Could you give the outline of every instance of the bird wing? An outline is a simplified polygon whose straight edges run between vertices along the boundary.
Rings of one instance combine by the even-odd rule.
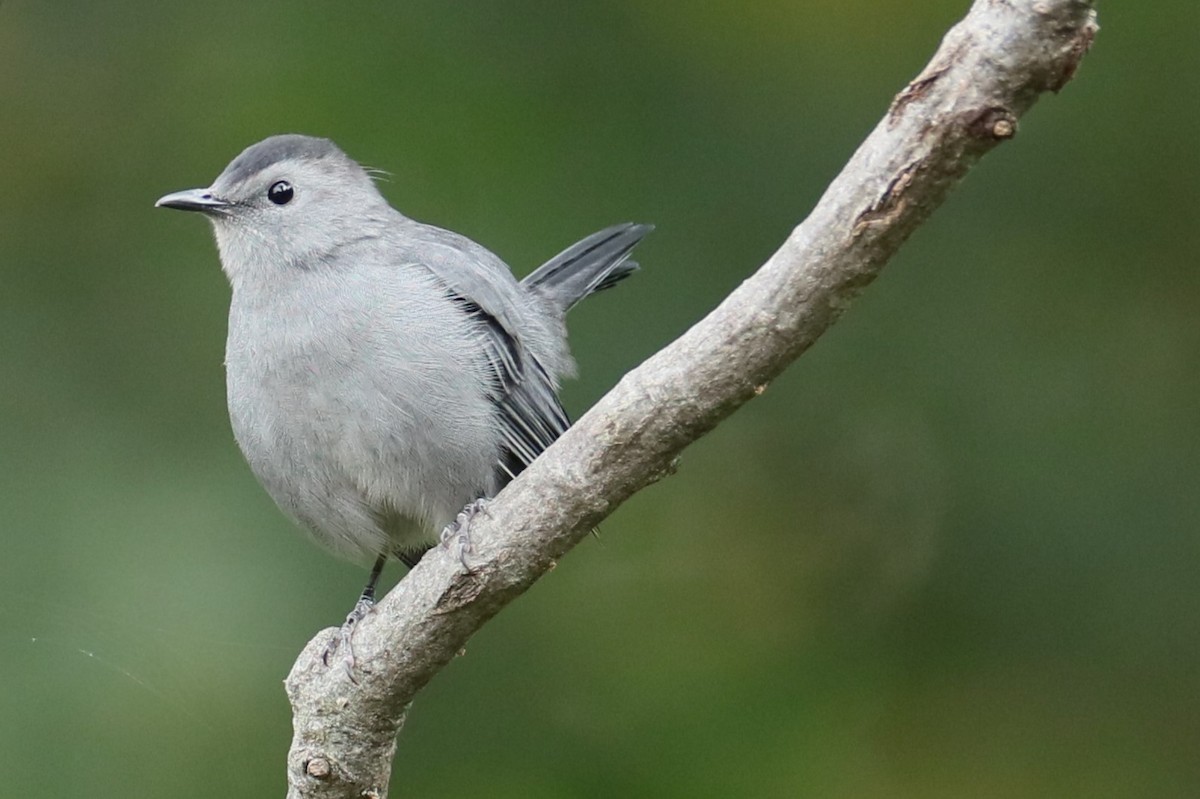
[[[450,298],[476,322],[483,341],[486,360],[490,372],[491,398],[497,410],[501,431],[501,452],[496,469],[497,487],[505,485],[526,467],[570,426],[570,421],[557,397],[552,380],[534,356],[520,345],[498,320],[475,301],[453,292]]]
[[[519,336],[524,327],[520,321],[528,298],[506,265],[491,252],[464,236],[432,226],[409,222],[406,231],[410,241],[418,244],[419,258],[414,259],[431,271],[445,288],[450,299],[475,321],[489,373],[489,394],[496,408],[501,432],[501,452],[495,473],[497,490],[517,475],[569,427],[570,422],[557,397],[554,378]]]

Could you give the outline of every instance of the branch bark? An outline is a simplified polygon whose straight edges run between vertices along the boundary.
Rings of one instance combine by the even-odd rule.
[[[355,631],[356,684],[339,664],[326,668],[320,656],[333,631],[323,630],[303,651],[285,683],[294,714],[294,738],[288,758],[289,798],[386,796],[398,732],[413,696],[460,651],[478,628],[526,589],[616,507],[635,492],[670,473],[680,451],[758,393],[817,340],[981,156],[1016,133],[1019,118],[1047,91],[1057,92],[1070,80],[1098,29],[1090,0],[976,0],[968,15],[948,33],[928,66],[904,89],[807,218],[761,268],[703,320],[629,374],[472,521],[472,572],[466,574],[450,551],[434,550],[389,593]]]

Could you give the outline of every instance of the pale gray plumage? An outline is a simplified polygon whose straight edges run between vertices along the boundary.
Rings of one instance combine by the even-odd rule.
[[[169,194],[158,205],[204,212],[213,222],[222,265],[232,287],[226,358],[228,404],[234,434],[253,471],[281,508],[335,553],[365,563],[393,553],[411,562],[469,502],[495,493],[565,430],[569,422],[556,396],[559,379],[574,373],[562,317],[583,296],[610,286],[637,268],[626,256],[651,227],[624,223],[598,232],[565,250],[519,283],[500,259],[469,238],[406,218],[387,204],[366,171],[328,140],[284,134],[253,145],[233,161],[209,188]]]

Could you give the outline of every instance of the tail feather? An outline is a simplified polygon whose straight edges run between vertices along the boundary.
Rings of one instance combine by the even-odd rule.
[[[609,288],[638,270],[638,264],[627,259],[633,248],[653,229],[652,225],[625,223],[610,227],[586,237],[545,263],[522,281],[525,286],[535,289],[558,305],[564,313],[589,294]]]

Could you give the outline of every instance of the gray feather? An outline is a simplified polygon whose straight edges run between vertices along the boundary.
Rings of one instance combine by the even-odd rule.
[[[578,242],[548,261],[524,279],[521,284],[539,291],[565,312],[588,295],[609,288],[639,269],[638,263],[628,260],[629,252],[653,229],[653,225],[622,223],[597,232]]]

